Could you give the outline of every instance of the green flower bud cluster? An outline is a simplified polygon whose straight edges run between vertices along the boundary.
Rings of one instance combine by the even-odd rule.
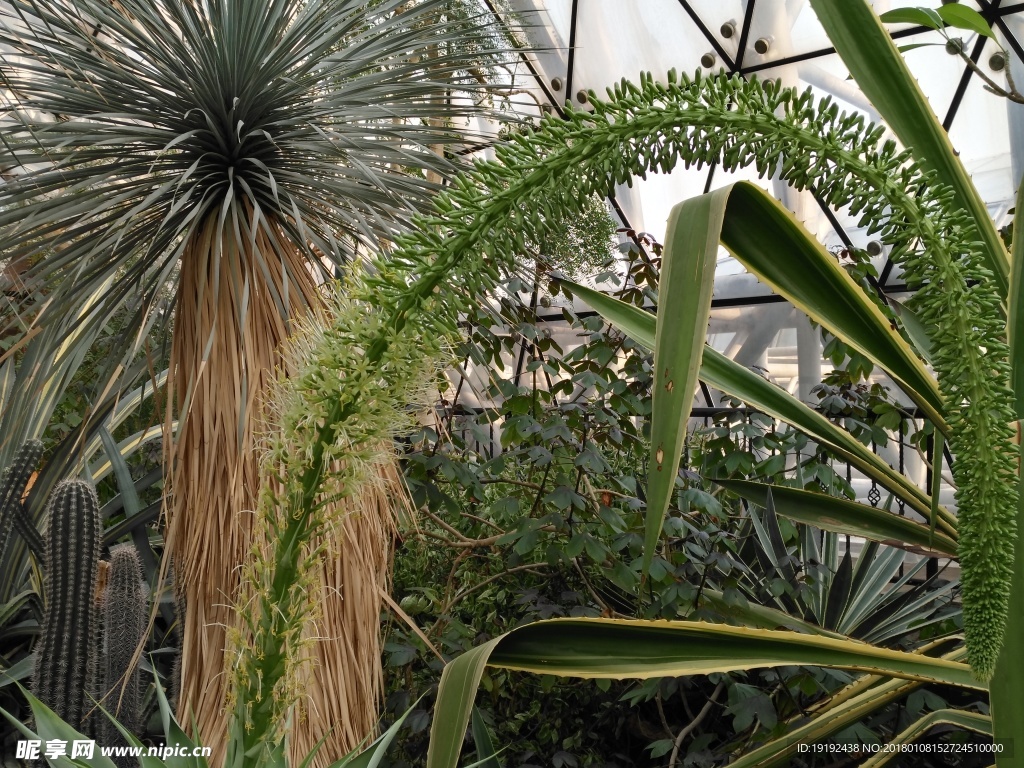
[[[271,439],[265,468],[273,483],[261,507],[265,546],[255,553],[250,579],[260,608],[243,641],[236,680],[237,732],[252,733],[249,742],[275,743],[295,692],[287,696],[287,668],[302,617],[311,610],[303,572],[317,552],[305,549],[320,526],[327,525],[324,500],[351,492],[366,474],[362,471],[399,423],[419,379],[434,370],[457,331],[458,315],[492,289],[503,271],[511,270],[529,242],[542,242],[548,222],[572,216],[585,201],[646,173],[717,163],[729,171],[750,166],[814,193],[831,207],[848,209],[868,231],[891,245],[909,283],[917,287],[916,309],[933,330],[934,364],[947,408],[959,511],[965,623],[970,662],[981,679],[991,676],[1005,623],[1015,528],[1016,487],[1005,312],[987,271],[971,220],[950,205],[951,193],[861,116],[842,114],[830,100],[738,77],[684,78],[671,71],[663,84],[644,74],[638,85],[621,82],[602,100],[591,94],[592,111],[545,118],[533,133],[516,133],[496,148],[496,162],[481,161],[436,198],[434,215],[415,218],[414,227],[352,281],[346,298],[339,298],[327,329],[306,329],[301,370],[282,390],[282,436]]]
[[[400,333],[385,325],[388,316],[376,311],[374,293],[357,274],[330,301],[328,314],[303,323],[289,344],[285,368],[290,374],[280,379],[270,398],[272,419],[267,426],[262,467],[263,486],[254,533],[254,547],[244,572],[240,611],[246,618],[244,633],[231,639],[237,654],[232,693],[236,717],[233,726],[247,753],[253,748],[266,760],[281,744],[284,724],[303,693],[296,682],[307,639],[304,630],[317,615],[319,592],[316,569],[332,530],[341,523],[334,502],[357,495],[365,484],[377,480],[377,467],[393,460],[395,438],[412,430],[416,415],[430,404],[444,357],[446,330],[430,334]],[[387,341],[371,359],[368,351],[381,339]]]
[[[1011,424],[1013,420],[1003,302],[990,276],[972,221],[951,205],[952,193],[890,140],[883,141],[884,127],[866,124],[861,115],[845,115],[827,98],[816,102],[811,94],[731,77],[685,79],[670,72],[665,85],[644,74],[639,85],[623,82],[610,90],[607,101],[592,97],[593,112],[572,112],[565,121],[549,116],[533,134],[516,135],[496,150],[497,162],[480,162],[436,202],[436,216],[420,220],[420,229],[404,237],[391,263],[421,276],[412,286],[381,281],[379,289],[395,323],[401,325],[426,291],[436,286],[438,270],[476,273],[491,280],[497,269],[512,264],[526,240],[538,240],[557,209],[569,216],[587,198],[652,171],[669,172],[679,164],[699,167],[719,162],[728,172],[753,165],[762,176],[774,174],[798,188],[812,190],[827,204],[859,216],[859,224],[893,246],[893,259],[902,265],[907,283],[920,289],[913,303],[933,331],[934,365],[948,411],[949,445],[957,456],[953,471],[957,486],[965,626],[970,663],[982,681],[991,676],[1002,640],[1016,527],[1015,454]]]

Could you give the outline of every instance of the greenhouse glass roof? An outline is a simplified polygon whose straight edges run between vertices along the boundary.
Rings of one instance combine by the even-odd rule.
[[[661,80],[672,67],[685,73],[726,71],[748,77],[779,79],[785,87],[812,88],[819,97],[828,95],[845,110],[858,111],[876,122],[879,116],[848,74],[806,0],[511,0],[511,6],[529,26],[530,42],[540,50],[528,56],[530,70],[547,103],[558,109],[569,99],[575,108],[584,108],[588,89],[600,94],[622,78],[635,81],[643,70]],[[999,225],[1005,224],[1016,186],[1024,168],[1024,107],[984,91],[984,83],[958,56],[948,53],[939,32],[910,24],[892,24],[890,30],[901,45],[930,44],[907,51],[906,58]],[[715,167],[701,171],[678,170],[667,176],[653,176],[616,189],[614,204],[624,225],[662,238],[668,212],[677,201],[752,175],[729,174]],[[813,197],[764,181],[827,246],[865,248],[870,238],[844,212],[823,210]],[[981,12],[992,25],[999,45],[1009,52],[1014,75],[1024,66],[1024,3],[981,0],[963,3]],[[992,56],[999,50],[994,40],[956,30],[971,59],[997,82],[1005,81],[1005,70]],[[764,294],[753,283],[745,281],[717,298],[727,300]],[[885,287],[897,287],[901,282],[882,252],[876,260]],[[878,14],[896,8],[936,3],[874,1]],[[742,271],[723,256],[719,274]]]
[[[576,109],[587,109],[587,90],[603,96],[605,89],[624,78],[635,82],[644,70],[663,82],[670,68],[686,73],[723,71],[749,77],[779,79],[784,86],[811,88],[818,97],[830,96],[843,110],[860,112],[873,122],[880,119],[835,52],[807,0],[508,0],[508,5],[526,25],[530,43],[537,50],[525,56],[521,73],[536,85],[539,100],[557,112],[568,102]],[[900,45],[925,44],[906,51],[905,57],[999,226],[1009,222],[1017,181],[1024,172],[1024,107],[986,91],[984,81],[954,52],[949,52],[939,31],[904,23],[888,25]],[[822,360],[820,336],[804,318],[749,275],[723,249],[720,256],[709,342],[744,364],[763,368],[774,381],[809,402],[815,398],[809,393],[831,366]],[[897,298],[904,288],[899,269],[846,211],[829,209],[808,193],[797,192],[781,182],[757,178],[753,169],[732,174],[714,166],[702,170],[682,169],[617,187],[610,204],[623,226],[663,239],[668,212],[677,202],[744,178],[769,188],[833,253],[852,247],[871,252],[881,288]],[[953,31],[972,61],[997,83],[1006,82],[1006,62],[994,56],[1002,48],[1009,53],[1011,73],[1024,83],[1024,3],[995,0],[972,0],[963,4],[980,12],[994,29],[997,41],[960,30]],[[877,0],[873,5],[878,14],[901,7],[936,6],[938,2]]]

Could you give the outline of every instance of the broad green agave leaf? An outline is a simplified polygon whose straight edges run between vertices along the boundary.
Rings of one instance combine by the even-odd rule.
[[[681,202],[671,212],[663,257],[655,338],[654,387],[651,433],[650,473],[643,571],[647,573],[674,487],[689,413],[692,404],[702,360],[719,244],[723,243],[746,268],[805,313],[885,369],[941,429],[943,425],[941,399],[934,377],[852,278],[777,200],[753,183],[742,182]]]
[[[647,510],[642,573],[646,575],[650,567],[664,517],[674,491],[688,418],[697,386],[710,308],[719,241],[731,189],[727,188],[688,201],[673,209],[670,215],[663,258],[655,342],[653,397]],[[686,259],[672,258],[672,254],[681,252],[693,256]]]
[[[1019,494],[1016,520],[1018,533],[1014,558],[1009,608],[1003,646],[991,684],[991,711],[996,734],[1000,736],[1018,733],[1024,718],[1024,603],[1024,534],[1024,479],[1024,475],[1019,472]],[[1015,401],[1018,443],[1024,426],[1024,388],[1024,227],[1015,223],[1012,245],[1012,269],[1008,309],[1008,334],[1010,345],[1011,380]],[[1017,188],[1016,211],[1024,211],[1024,182]]]
[[[1024,682],[1024,536],[1019,535],[1016,542],[1009,610],[1003,646],[990,685],[990,697],[991,715],[997,737],[1015,736],[1020,733],[1020,725],[1024,720],[1024,698],[1022,694]],[[1018,531],[1024,532],[1024,473],[1020,473],[1017,515]],[[1008,758],[1001,758],[1000,768],[1006,765],[1018,766],[1023,763],[1010,763]],[[1022,460],[1024,462],[1024,445],[1021,446]],[[1024,428],[1024,423],[1018,422],[1020,428]]]
[[[455,768],[459,756],[476,691],[486,666],[543,674],[587,678],[645,678],[726,672],[741,669],[795,665],[829,666],[906,679],[984,690],[967,665],[955,661],[880,648],[860,642],[791,632],[735,627],[699,622],[653,622],[603,619],[555,619],[526,625],[468,651],[445,668],[439,687],[426,768]]]
[[[913,399],[940,428],[944,425],[942,400],[934,376],[923,364],[914,351],[892,327],[878,307],[839,263],[778,200],[756,184],[741,182],[720,191],[729,193],[720,202],[724,207],[720,241],[751,273],[796,307],[889,373],[904,392]],[[667,238],[664,260],[682,258],[688,262],[689,254],[676,254],[676,244]],[[685,219],[692,226],[692,215]],[[660,293],[665,296],[664,283]]]
[[[745,267],[811,317],[885,369],[941,429],[941,403],[934,377],[858,285],[779,202],[755,184],[743,182],[685,201],[673,209],[666,238],[658,313],[651,342],[651,317],[641,310],[577,285],[571,285],[592,307],[640,342],[653,347],[656,356],[651,437],[650,473],[643,570],[647,573],[674,488],[688,416],[699,376],[709,383],[817,436],[827,435],[825,442],[845,456],[855,457],[857,465],[895,492],[905,496],[918,511],[933,520],[932,505],[926,494],[889,467],[846,432],[790,397],[704,345],[719,241],[723,242]],[[953,531],[952,516],[939,510],[948,533]],[[751,399],[749,389],[764,395]]]
[[[766,507],[770,496],[778,513],[797,521],[837,533],[853,535],[928,556],[941,556],[956,557],[956,540],[952,537],[931,531],[929,527],[888,511],[821,493],[788,487],[741,480],[718,479],[713,482],[751,502]]]
[[[722,592],[705,587],[700,593],[700,607],[705,614],[709,613],[719,619],[736,623],[752,628],[773,629],[786,629],[844,640],[848,638],[840,633],[829,630],[812,623],[796,617],[785,611],[746,600],[742,601],[727,600]]]
[[[1,707],[0,712],[26,739],[46,741],[55,740],[63,741],[70,746],[73,741],[89,740],[87,736],[81,734],[57,715],[48,707],[19,684],[20,691],[29,703],[35,723],[35,732]],[[109,758],[103,756],[96,750],[92,759],[88,760],[78,759],[73,760],[69,757],[46,758],[46,762],[54,768],[117,768]]]
[[[1015,398],[1016,416],[1024,420],[1024,222],[1015,223],[1012,245],[1012,271],[1008,304],[1008,319],[1007,328],[1010,348],[1011,382]],[[1024,213],[1024,182],[1019,186],[1016,201],[1016,210]]]

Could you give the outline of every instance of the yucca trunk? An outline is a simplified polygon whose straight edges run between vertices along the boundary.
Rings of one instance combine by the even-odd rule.
[[[224,654],[226,630],[237,623],[230,606],[238,585],[237,569],[248,549],[252,512],[258,485],[258,459],[255,449],[255,431],[261,398],[279,361],[278,348],[288,335],[287,325],[270,292],[267,275],[252,270],[255,260],[238,248],[233,237],[225,237],[213,214],[187,246],[181,262],[169,383],[180,425],[169,457],[172,499],[167,532],[168,551],[175,558],[185,598],[186,611],[182,636],[182,668],[178,712],[183,724],[195,718],[201,742],[221,753],[224,748]],[[312,301],[316,295],[312,279],[306,285],[290,287]],[[271,253],[265,230],[256,245]],[[281,269],[271,276],[280,286]],[[300,258],[286,249],[285,257]]]
[[[343,501],[331,516],[344,522],[326,536],[326,556],[314,578],[320,589],[318,613],[303,631],[302,658],[294,683],[301,696],[288,738],[288,766],[300,766],[320,739],[330,733],[310,767],[324,768],[361,744],[377,725],[383,686],[383,672],[381,664],[380,623],[382,596],[389,588],[395,510],[407,500],[407,492],[396,463],[384,464],[372,481],[360,484],[359,492]]]

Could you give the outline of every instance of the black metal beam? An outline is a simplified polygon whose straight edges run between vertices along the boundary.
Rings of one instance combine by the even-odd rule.
[[[826,56],[836,53],[836,48],[828,47],[773,60],[743,67],[739,70],[741,74],[746,75],[764,70]],[[890,33],[891,39],[895,40],[933,31],[931,28],[923,26],[915,26],[905,29]],[[1024,4],[1021,4],[1007,10],[1008,12],[1000,14],[996,23],[1000,23],[1003,16],[1010,15],[1009,11],[1024,11]]]
[[[743,72],[742,65],[750,30],[752,17],[755,4],[755,0],[748,0],[744,15],[738,43],[737,57],[732,72]]]
[[[975,73],[971,66],[966,66],[942,123],[944,129],[948,132],[954,119],[971,80]],[[969,56],[971,62],[977,65],[988,38],[979,34]],[[982,12],[986,20],[991,25],[994,19],[994,14],[1002,0],[994,0],[989,9]]]
[[[577,31],[579,0],[572,0],[570,24],[570,31],[569,46],[567,54],[567,63],[565,89],[565,99],[571,101],[573,97],[573,84],[575,60]]]
[[[705,38],[725,63],[727,67],[730,71],[736,71],[736,64],[725,50],[711,31],[706,25],[687,0],[678,0],[680,4]]]

